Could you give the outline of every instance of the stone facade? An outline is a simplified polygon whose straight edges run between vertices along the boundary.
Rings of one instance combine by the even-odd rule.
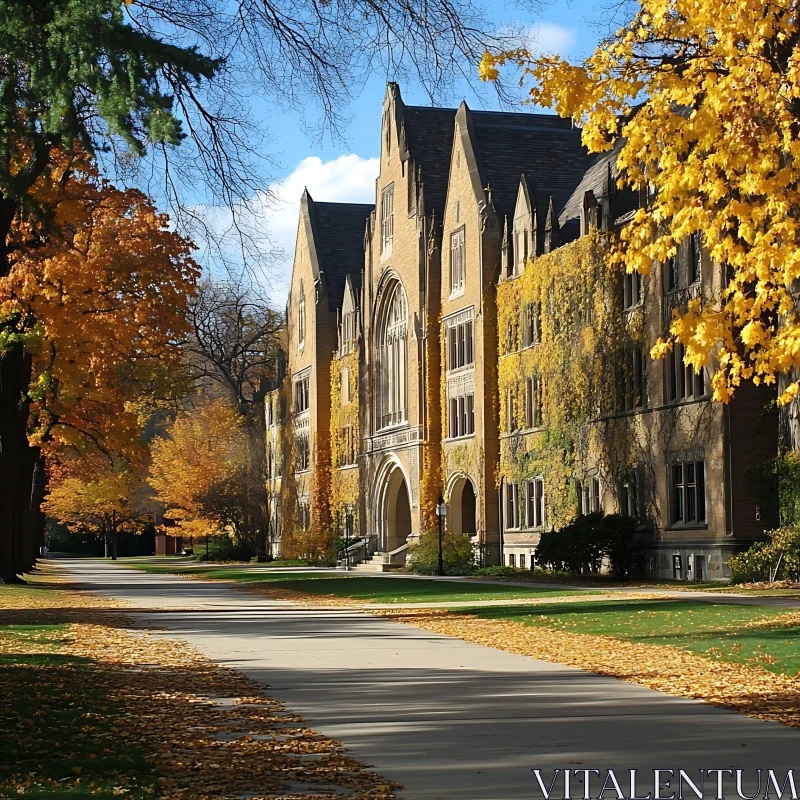
[[[748,468],[775,455],[777,423],[767,411],[770,390],[742,387],[729,407],[710,402],[710,372],[696,376],[674,359],[652,362],[646,353],[667,329],[673,309],[719,296],[724,272],[691,242],[650,275],[597,279],[590,303],[603,302],[612,324],[597,336],[595,350],[608,360],[600,371],[606,395],[594,397],[578,435],[570,412],[572,442],[553,469],[542,455],[557,429],[558,410],[569,406],[569,389],[549,378],[545,366],[565,336],[592,331],[598,320],[591,310],[563,316],[551,298],[568,296],[569,287],[555,285],[543,310],[541,289],[531,290],[537,270],[554,269],[554,258],[574,259],[582,272],[600,275],[604,261],[592,244],[612,235],[645,198],[616,189],[615,153],[589,157],[569,121],[546,115],[406,107],[396,84],[389,84],[383,104],[380,164],[373,206],[316,202],[304,194],[287,312],[286,375],[283,389],[270,395],[270,447],[284,454],[269,459],[273,509],[288,508],[283,524],[333,541],[350,521],[350,532],[368,540],[358,558],[372,556],[382,564],[403,564],[409,543],[436,526],[435,507],[441,498],[448,504],[448,530],[472,536],[481,563],[532,567],[541,533],[592,509],[635,516],[649,548],[645,566],[652,576],[697,580],[725,577],[726,558],[762,534],[761,501],[747,489]]]

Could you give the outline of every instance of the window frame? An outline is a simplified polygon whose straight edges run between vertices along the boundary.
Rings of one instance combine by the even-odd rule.
[[[462,226],[451,233],[450,238],[450,298],[461,296],[465,293],[466,275],[466,247],[465,226]]]
[[[677,529],[708,528],[705,465],[705,458],[688,458],[690,459],[672,461],[668,466],[670,528]]]
[[[394,181],[382,189],[381,196],[381,215],[380,220],[381,228],[380,232],[381,240],[381,255],[386,256],[390,255],[392,251],[394,231]]]

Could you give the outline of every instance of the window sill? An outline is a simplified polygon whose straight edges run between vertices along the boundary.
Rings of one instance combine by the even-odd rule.
[[[708,523],[701,523],[697,524],[688,524],[684,525],[678,524],[673,524],[664,530],[667,532],[679,532],[695,530],[708,530],[709,528]]]
[[[375,436],[383,435],[403,428],[409,426],[408,420],[402,420],[404,421],[395,422],[385,426],[377,429],[375,433]]]
[[[474,370],[475,366],[474,362],[448,370],[446,370],[446,377],[454,376]]]
[[[444,444],[453,443],[457,443],[469,440],[475,438],[475,433],[473,433],[460,436],[456,437],[446,437],[443,441]]]
[[[454,300],[464,296],[465,294],[465,288],[463,287],[458,290],[451,292],[448,299],[450,300]]]
[[[353,463],[351,464],[345,464],[337,466],[336,469],[341,471],[348,470],[356,469],[359,465],[357,463]]]
[[[391,258],[392,254],[392,245],[390,242],[387,247],[385,245],[381,252],[380,257],[380,262],[382,263]]]

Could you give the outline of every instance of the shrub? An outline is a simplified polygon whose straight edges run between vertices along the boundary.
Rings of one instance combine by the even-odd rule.
[[[198,548],[200,552],[196,560],[203,561],[215,561],[248,562],[255,554],[253,546],[248,543],[237,543],[229,538],[222,537],[210,540],[208,547],[208,556],[205,547]]]
[[[626,577],[637,568],[643,548],[636,531],[637,522],[632,518],[616,514],[605,516],[601,511],[578,517],[571,523],[560,530],[543,532],[536,553],[538,565],[557,571],[566,571],[577,574],[599,573],[604,559],[608,559],[611,572],[617,577]]]
[[[452,575],[471,574],[474,568],[475,555],[471,539],[467,535],[445,533],[442,538],[443,563],[445,574]],[[418,542],[411,549],[410,564],[412,571],[421,574],[436,574],[438,569],[438,532],[422,534]]]
[[[792,524],[766,532],[769,542],[756,542],[746,551],[730,558],[727,563],[732,572],[731,583],[759,582],[789,578],[796,581],[800,575],[800,527]]]
[[[510,566],[496,565],[475,569],[474,574],[479,576],[494,577],[513,577],[517,571]]]
[[[727,563],[732,572],[731,583],[758,582],[769,580],[771,576],[772,567],[775,560],[775,555],[771,543],[761,542],[756,542],[747,550],[736,556],[730,557]]]

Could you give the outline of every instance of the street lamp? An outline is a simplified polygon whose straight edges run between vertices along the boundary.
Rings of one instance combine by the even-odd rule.
[[[444,575],[443,558],[443,527],[447,512],[447,507],[442,498],[440,496],[440,500],[436,507],[436,512],[438,523],[438,565],[437,574],[441,576]]]
[[[350,564],[350,555],[349,550],[353,517],[352,519],[352,504],[345,504],[345,539],[346,543],[345,554],[345,571],[349,570]]]

